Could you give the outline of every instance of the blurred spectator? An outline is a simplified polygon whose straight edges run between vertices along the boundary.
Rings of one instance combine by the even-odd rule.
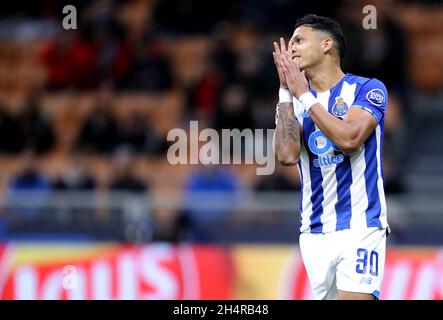
[[[177,214],[174,210],[159,210],[153,212],[151,216],[152,222],[152,236],[151,241],[156,242],[171,242],[176,243],[180,242],[184,240],[185,236],[184,232],[186,232],[187,224],[182,224]]]
[[[36,159],[31,151],[25,151],[22,157],[21,157],[17,174],[10,182],[7,189],[7,203],[12,213],[11,217],[12,221],[23,221],[21,220],[33,221],[40,218],[44,213],[44,208],[52,190],[50,182],[44,175],[40,173],[36,165]]]
[[[190,173],[185,183],[185,203],[193,208],[186,210],[186,214],[198,225],[203,222],[215,222],[223,220],[227,218],[231,212],[230,210],[222,209],[217,208],[217,205],[222,205],[231,204],[235,206],[239,196],[240,188],[239,182],[232,172],[227,167],[223,167],[216,165],[200,165],[198,168]],[[203,204],[202,208],[198,207],[199,202]],[[209,207],[210,203],[213,207]]]
[[[132,152],[126,148],[120,148],[115,150],[110,159],[112,167],[108,175],[97,180],[97,195],[95,198],[96,209],[94,219],[94,223],[101,226],[104,230],[108,229],[113,232],[112,229],[118,229],[118,232],[124,234],[126,231],[126,221],[123,212],[124,207],[119,205],[112,205],[112,203],[121,203],[125,202],[136,207],[141,200],[139,197],[143,197],[149,190],[149,185],[142,179],[135,176],[134,165],[134,158]]]
[[[423,5],[432,6],[436,6],[441,5],[441,0],[405,0],[404,3],[409,4]]]
[[[192,226],[192,222],[190,221],[189,217],[177,211],[170,209],[166,209],[162,210],[154,210],[151,214],[151,226],[152,230],[151,241],[154,242],[165,242],[178,243],[188,241],[195,241],[193,234]]]
[[[60,32],[42,48],[40,56],[41,60],[48,68],[48,76],[47,85],[49,89],[60,89],[73,87],[81,89],[96,88],[98,84],[97,64],[98,52],[92,43],[88,41],[78,33],[70,32]]]
[[[237,70],[236,71],[237,59],[238,59],[233,47],[231,39],[235,31],[235,26],[227,22],[224,22],[217,25],[214,31],[214,48],[212,54],[212,59],[214,62],[214,66],[217,70],[217,74],[219,75],[221,84],[228,83],[234,81]]]
[[[341,7],[340,5],[338,16],[349,46],[345,58],[345,67],[346,71],[357,74],[362,74],[368,77],[374,77],[388,84],[388,89],[403,93],[406,89],[408,82],[408,75],[406,71],[406,64],[409,45],[406,37],[407,33],[403,27],[393,17],[396,8],[392,6],[393,1],[377,1],[376,5],[377,9],[377,25],[376,29],[364,30],[361,25],[363,16],[361,6],[357,1],[345,1]]]
[[[339,22],[346,40],[346,51],[342,67],[344,71],[356,74],[360,73],[360,60],[363,53],[363,43],[364,39],[363,34],[365,32],[372,32],[372,30],[366,30],[362,28],[362,11],[361,6],[357,1],[349,0],[345,0],[340,7],[339,5],[337,16],[337,21]]]
[[[408,75],[406,71],[406,64],[409,45],[406,37],[407,33],[403,26],[398,23],[394,18],[396,13],[392,1],[376,1],[377,13],[377,25],[376,29],[364,30],[361,25],[363,16],[361,9],[361,5],[354,1],[345,1],[339,10],[339,19],[343,26],[343,30],[349,45],[345,60],[345,66],[349,68],[348,72],[350,72],[376,78],[387,84],[389,90],[393,90],[403,94],[408,83]]]
[[[114,86],[122,83],[123,81],[128,79],[128,75],[130,64],[130,56],[129,49],[126,43],[119,38],[112,35],[105,24],[92,27],[92,35],[91,35],[94,47],[95,47],[98,53],[97,60],[97,69],[99,80],[101,85],[109,85]]]
[[[71,63],[71,49],[73,45],[75,34],[73,33],[67,33],[59,32],[55,37],[47,42],[42,48],[40,54],[40,59],[47,68],[47,85],[48,89],[59,89],[72,86],[74,83],[73,76],[71,72],[72,68]]]
[[[241,131],[245,129],[253,130],[255,127],[250,107],[248,93],[244,87],[238,84],[232,84],[223,89],[220,104],[217,108],[213,125],[215,129],[221,131],[224,129],[237,129]],[[223,144],[222,153],[230,156],[233,161],[241,160],[241,156],[252,156],[254,142],[252,131],[248,131],[243,134],[241,133],[235,134],[229,145]],[[241,145],[241,154],[236,154],[234,146],[234,141],[240,139]]]
[[[31,150],[37,154],[40,154],[51,150],[55,144],[55,137],[50,118],[44,113],[40,104],[39,103],[39,96],[35,94],[31,94],[28,98],[23,108],[19,113],[17,117],[17,124],[20,131],[22,142],[22,148]]]
[[[21,134],[20,136],[19,128],[17,124],[16,118],[12,116],[4,106],[0,106],[0,153],[15,153],[19,151],[22,147]]]
[[[403,180],[403,175],[406,164],[404,160],[407,156],[409,144],[408,139],[407,125],[405,121],[406,116],[402,111],[402,99],[394,92],[390,92],[386,114],[383,144],[383,159],[385,179],[384,180],[386,193],[401,193],[406,191],[406,186]]]
[[[149,154],[159,154],[162,147],[162,141],[158,134],[140,111],[129,112],[123,113],[118,122],[117,135],[118,142],[117,143],[116,148],[122,148],[120,147],[128,148],[137,153],[141,152]]]
[[[291,179],[286,175],[282,169],[280,164],[276,164],[276,170],[273,174],[269,175],[259,176],[261,177],[258,181],[253,188],[255,191],[264,192],[283,192],[300,191],[300,183],[299,179]]]
[[[61,191],[91,191],[95,189],[96,184],[94,176],[91,175],[88,169],[87,162],[80,154],[75,153],[70,155],[70,159],[66,167],[62,170],[61,170],[60,174],[53,183],[54,190]]]
[[[201,33],[206,33],[210,31],[212,26],[223,17],[229,16],[228,12],[230,6],[230,2],[214,2],[195,0],[165,0],[161,1],[157,1],[153,11],[154,21],[154,25],[159,31],[168,33],[173,35],[177,35]]]
[[[133,58],[132,55],[130,45],[126,39],[120,39],[118,43],[112,44],[107,54],[103,54],[107,59],[103,58],[105,63],[100,64],[101,72],[102,85],[106,85],[109,80],[111,82],[113,87],[120,88],[124,88],[129,81],[132,77],[131,73],[131,62]],[[106,67],[109,67],[109,71],[106,73]]]
[[[99,81],[101,86],[108,86],[117,87],[128,80],[131,58],[129,44],[126,40],[126,29],[119,21],[116,17],[116,12],[120,9],[116,1],[101,0],[93,3],[85,14],[85,26],[83,35],[85,39],[89,40],[97,52],[97,70]]]
[[[404,30],[389,17],[384,17],[384,19],[380,19],[378,29],[363,33],[363,42],[362,54],[359,61],[360,71],[359,73],[364,74],[368,77],[375,77],[386,83],[389,83],[389,87],[393,89],[400,90],[404,89],[407,78],[405,66],[407,50],[406,40],[404,34]]]
[[[236,72],[236,82],[242,85],[246,90],[249,95],[258,95],[271,94],[275,92],[275,89],[270,81],[275,80],[275,68],[272,64],[272,62],[269,58],[270,54],[272,56],[271,52],[266,51],[262,52],[262,48],[256,45],[252,48],[240,53],[238,56]],[[268,67],[273,67],[273,69]]]
[[[236,128],[242,130],[246,128],[254,128],[254,125],[249,103],[249,98],[248,93],[244,87],[238,84],[230,84],[222,91],[220,104],[217,108],[214,123],[214,127],[219,130],[222,129],[232,129]]]
[[[254,125],[256,129],[275,129],[275,108],[272,108],[272,106],[276,106],[278,98],[274,92],[274,95],[266,96],[262,96],[258,95],[253,97],[251,104],[253,112],[253,117]]]
[[[125,240],[137,244],[143,244],[153,242],[164,242],[176,244],[185,242],[198,243],[207,242],[209,239],[205,231],[198,228],[194,225],[189,216],[180,211],[164,208],[166,209],[153,209],[149,214],[138,221],[131,224],[127,225],[125,232]]]
[[[96,187],[95,177],[90,174],[86,160],[79,154],[75,153],[70,156],[69,161],[52,183],[52,187],[55,192],[90,192],[92,197]],[[93,212],[92,208],[94,207],[94,198],[84,194],[78,195],[77,194],[73,196],[76,197],[81,196],[81,201],[78,206],[57,207],[47,211],[53,214],[51,222],[55,223],[59,227],[64,226],[69,226],[72,230],[84,227],[90,225],[93,220]],[[60,203],[59,193],[54,193],[53,203]]]
[[[109,92],[101,92],[97,98],[96,105],[95,107],[84,122],[80,130],[77,143],[79,149],[84,152],[108,153],[112,152],[117,142],[117,126],[112,110],[111,96]]]
[[[171,65],[169,60],[166,54],[164,41],[159,37],[149,34],[141,42],[134,45],[135,56],[130,70],[131,74],[127,87],[133,89],[144,90],[148,92],[159,93],[163,92],[172,88],[173,83]]]
[[[8,4],[4,3],[0,3],[0,16],[5,17],[15,16],[26,17],[40,17],[43,12],[44,4],[45,1],[41,0],[33,1],[27,5],[27,3],[22,1],[15,1]]]
[[[140,179],[136,178],[133,169],[134,160],[131,152],[125,148],[121,148],[116,151],[112,158],[113,164],[113,175],[112,180],[110,185],[110,189],[114,191],[123,191],[135,193],[142,193],[148,190],[148,186]]]
[[[186,108],[188,112],[191,112],[191,115],[198,118],[210,118],[214,115],[214,110],[217,104],[217,99],[219,92],[220,82],[218,73],[214,68],[211,61],[203,61],[201,66],[203,69],[199,75],[194,79],[186,84],[187,104]]]
[[[301,16],[310,11],[306,7],[306,3],[310,4],[312,1],[305,0],[301,1],[283,0],[273,0],[271,5],[268,9],[267,19],[269,19],[269,25],[266,26],[266,30],[274,34],[278,34],[282,35],[286,33],[293,28],[295,19]],[[317,4],[313,5],[317,7],[311,11],[319,14],[318,10],[322,7]],[[326,5],[326,3],[322,1],[322,5]],[[330,12],[328,12],[324,15],[330,15]]]
[[[66,88],[89,89],[97,88],[101,84],[105,85],[118,86],[123,82],[127,82],[131,57],[128,45],[124,37],[124,29],[117,21],[112,10],[112,1],[97,1],[87,9],[84,14],[80,16],[79,31],[70,30],[69,32],[61,31],[44,45],[40,53],[40,59],[47,66],[48,72],[47,85],[49,89],[61,89]]]

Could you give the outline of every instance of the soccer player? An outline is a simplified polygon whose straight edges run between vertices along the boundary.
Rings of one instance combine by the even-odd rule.
[[[301,225],[299,242],[301,253],[315,299],[378,299],[384,270],[386,245],[386,237],[389,232],[386,215],[386,207],[383,183],[382,150],[384,123],[387,101],[387,91],[385,85],[377,79],[370,79],[342,72],[341,65],[345,49],[345,40],[339,25],[332,19],[315,15],[306,15],[296,22],[295,30],[287,46],[284,39],[280,37],[280,44],[274,42],[274,60],[280,80],[279,102],[277,106],[274,150],[279,161],[285,165],[297,165],[302,183],[300,206]]]

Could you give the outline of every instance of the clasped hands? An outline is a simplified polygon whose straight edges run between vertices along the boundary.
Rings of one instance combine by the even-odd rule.
[[[274,42],[274,50],[273,54],[274,62],[276,66],[278,73],[280,81],[280,87],[283,88],[289,89],[292,95],[298,99],[303,93],[309,92],[309,88],[307,79],[305,75],[305,72],[300,70],[298,62],[294,60],[289,44],[287,50],[284,38],[280,38],[280,45],[276,42]]]

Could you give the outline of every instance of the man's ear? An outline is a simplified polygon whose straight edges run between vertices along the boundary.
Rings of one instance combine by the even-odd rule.
[[[334,43],[332,38],[325,38],[323,41],[323,52],[326,53],[332,50]]]

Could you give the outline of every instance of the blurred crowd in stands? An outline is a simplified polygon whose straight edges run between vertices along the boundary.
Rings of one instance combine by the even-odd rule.
[[[246,190],[295,192],[300,189],[296,169],[277,166],[276,173],[269,176],[251,176],[245,165],[235,169],[228,166],[189,166],[177,173],[165,163],[169,143],[165,137],[169,128],[187,128],[190,120],[199,120],[200,128],[231,129],[273,129],[278,80],[272,58],[272,42],[282,36],[289,40],[297,17],[310,12],[334,17],[341,24],[348,42],[348,50],[343,67],[346,72],[380,79],[387,84],[390,96],[386,122],[384,159],[387,193],[401,193],[408,190],[402,179],[402,160],[408,140],[408,126],[411,122],[410,93],[417,89],[410,73],[411,30],[407,28],[399,10],[424,1],[377,1],[377,30],[362,29],[362,1],[329,2],[276,0],[262,1],[132,0],[99,0],[95,1],[75,1],[78,17],[77,30],[64,30],[61,25],[63,7],[70,1],[41,1],[5,3],[0,5],[0,151],[4,205],[23,191],[37,190],[41,202],[54,191],[120,191],[152,196],[159,193],[178,192],[187,197],[197,191],[224,191],[232,194]],[[218,222],[224,213],[214,211],[212,218],[207,212],[166,209],[151,210],[146,227],[140,221],[138,228],[145,228],[145,236],[152,240],[180,241],[185,240],[205,241],[205,231],[195,227],[199,220]],[[3,210],[2,219],[19,230],[25,225],[22,220],[14,225],[10,210]],[[31,221],[40,211],[28,208],[22,212],[29,219],[32,230],[42,227]],[[81,225],[89,227],[109,223],[98,214]],[[114,221],[111,227],[123,235],[118,239],[132,238],[118,225],[123,221]],[[431,80],[428,87],[418,89],[432,91],[435,87]],[[157,100],[172,96],[172,104]],[[159,179],[161,167],[167,172]],[[434,7],[434,1],[427,1],[427,6]]]

